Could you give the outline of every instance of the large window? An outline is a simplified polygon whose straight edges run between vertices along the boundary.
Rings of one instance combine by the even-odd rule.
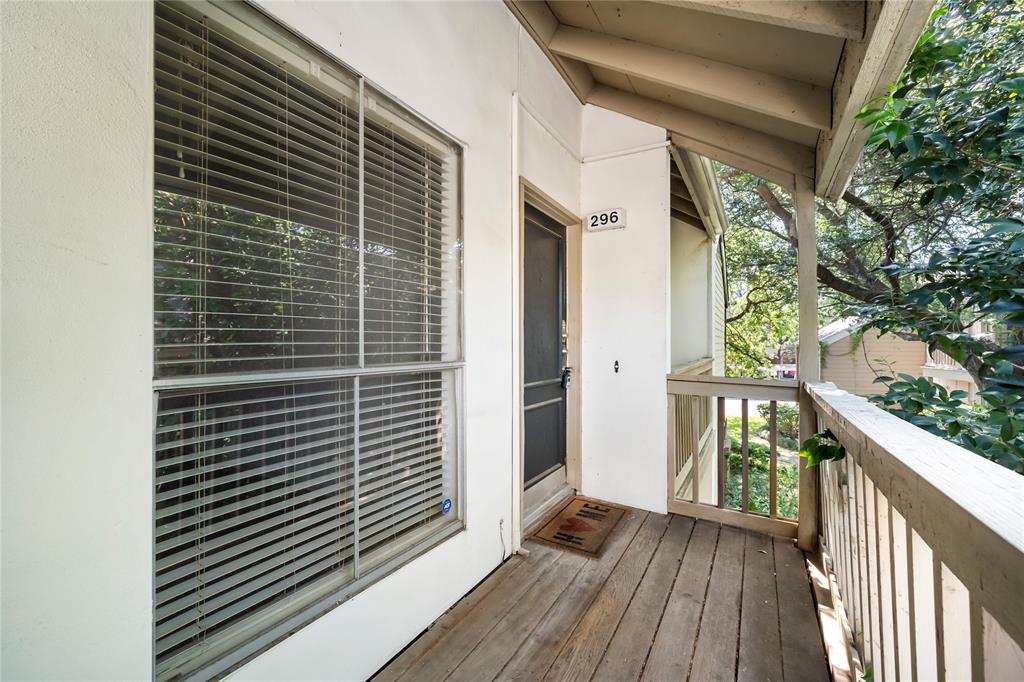
[[[461,527],[457,427],[460,361],[460,299],[459,148],[361,79],[242,4],[157,3],[155,22],[155,123],[154,382],[156,393],[155,470],[155,666],[159,679],[221,673]]]

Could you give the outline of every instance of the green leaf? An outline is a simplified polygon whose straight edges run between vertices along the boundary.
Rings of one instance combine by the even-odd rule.
[[[916,158],[920,152],[924,142],[924,137],[919,134],[913,134],[908,136],[903,140],[912,158]]]
[[[1006,90],[1015,94],[1019,97],[1024,97],[1024,77],[1016,77],[998,82],[998,86]]]
[[[1012,218],[1006,218],[989,222],[992,226],[985,233],[986,237],[1010,232],[1024,231],[1024,223],[1020,220]]]
[[[910,127],[908,122],[901,119],[895,119],[888,124],[885,128],[884,134],[891,146],[895,146],[899,142],[910,132]]]

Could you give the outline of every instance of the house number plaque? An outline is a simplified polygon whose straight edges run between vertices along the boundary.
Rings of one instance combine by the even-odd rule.
[[[626,213],[624,209],[620,208],[615,208],[596,212],[586,215],[585,222],[588,231],[602,231],[616,229],[621,229],[626,227]]]

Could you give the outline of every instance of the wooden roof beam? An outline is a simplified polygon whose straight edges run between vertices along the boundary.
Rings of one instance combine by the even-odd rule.
[[[671,217],[688,226],[696,229],[706,236],[709,234],[702,220],[696,218],[677,210],[673,207],[671,211]]]
[[[831,126],[831,94],[829,89],[782,77],[609,35],[561,25],[556,28],[547,47],[555,54],[704,97],[818,130],[828,130]]]
[[[673,143],[701,155],[721,162],[771,181],[787,189],[793,188],[793,175],[814,178],[815,153],[812,148],[743,127],[728,123],[662,102],[606,86],[596,85],[588,95],[587,102],[669,130],[672,134]]]
[[[652,0],[662,4],[742,19],[809,32],[855,40],[863,39],[865,30],[865,2],[861,0],[829,0],[823,1],[789,0]]]
[[[898,79],[932,11],[934,0],[914,0],[903,2],[888,1],[868,3],[866,37],[862,42],[846,42],[841,57],[833,90],[833,114],[837,125],[821,137],[818,147],[815,194],[836,200],[841,195],[858,160],[869,133],[861,121],[855,118],[864,103],[886,92],[887,86]]]
[[[670,183],[671,193],[692,203],[692,198],[689,189],[688,189],[682,176],[675,173],[670,173]]]
[[[700,221],[703,227],[703,221],[699,214],[697,209],[693,202],[682,198],[675,194],[672,194],[670,198],[671,206],[673,210],[691,217],[696,220]]]

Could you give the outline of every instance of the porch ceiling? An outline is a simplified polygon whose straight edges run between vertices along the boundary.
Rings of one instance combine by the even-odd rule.
[[[677,145],[792,188],[794,174],[813,178],[816,194],[834,197],[840,195],[867,136],[854,115],[898,77],[928,17],[934,0],[860,0],[838,1],[780,0],[667,0],[648,2],[506,0],[509,7],[553,62],[582,103],[595,104],[668,129]]]

